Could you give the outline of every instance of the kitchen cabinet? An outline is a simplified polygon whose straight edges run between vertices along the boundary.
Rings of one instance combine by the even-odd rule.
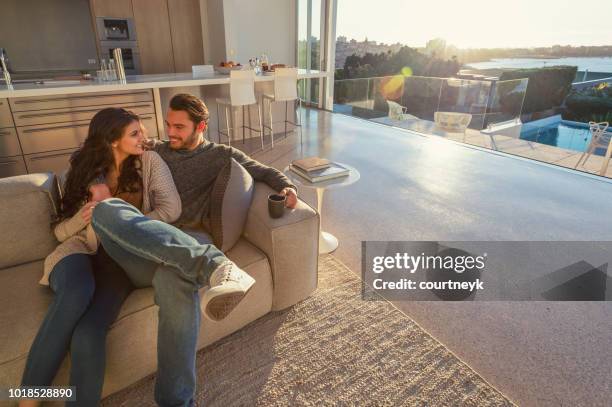
[[[94,19],[100,17],[134,18],[135,27],[140,59],[141,73],[150,74],[181,72],[191,72],[191,66],[204,64],[202,26],[200,8],[200,0],[91,0],[91,7]]]
[[[59,174],[68,169],[70,158],[76,149],[69,150],[55,151],[50,152],[28,155],[24,156],[28,173],[54,172],[54,173]]]
[[[199,65],[204,64],[202,29],[199,0],[168,0],[168,6],[174,62],[176,72],[191,72],[193,65]]]
[[[13,113],[21,112],[45,110],[49,109],[72,108],[107,105],[112,106],[117,106],[130,103],[147,102],[153,100],[152,91],[148,89],[133,91],[119,91],[100,93],[96,92],[75,94],[59,95],[43,96],[20,98],[11,98],[9,102]]]
[[[84,120],[65,123],[48,124],[40,125],[19,127],[18,130],[19,141],[8,138],[3,144],[2,136],[0,139],[0,154],[5,156],[22,154],[19,148],[20,142],[24,154],[31,154],[64,149],[77,148],[84,142],[88,134],[90,120]],[[140,112],[139,116],[148,136],[154,138],[158,138],[158,133],[155,120],[155,114],[151,112],[145,113]],[[2,134],[4,129],[0,130],[0,137]],[[17,153],[9,154],[9,152],[17,151]]]
[[[71,148],[77,148],[87,137],[90,120],[85,120],[67,123],[46,124],[40,125],[19,127],[19,140],[25,154],[31,154]]]
[[[151,74],[175,72],[175,67],[172,49],[172,44],[168,6],[167,0],[132,0],[137,37],[138,44],[140,52],[141,68],[143,74]]]
[[[18,156],[16,157],[0,158],[0,178],[8,177],[12,176],[23,175],[27,173],[27,170],[22,156]]]
[[[90,0],[91,8],[95,16],[100,17],[132,18],[133,18],[132,4],[132,0]]]
[[[11,112],[9,108],[9,105],[7,99],[0,99],[0,128],[9,127],[13,127],[14,125]]]
[[[0,128],[0,157],[18,156],[22,154],[21,148],[18,140],[17,135],[15,128]]]
[[[69,109],[64,108],[60,109],[52,109],[40,111],[26,112],[19,112],[15,113],[15,122],[18,129],[22,126],[42,125],[56,123],[69,123],[82,120],[91,120],[96,113],[107,106],[93,106],[77,107]],[[141,102],[139,103],[133,103],[117,105],[112,107],[121,107],[129,110],[139,115],[155,112],[153,102]]]
[[[53,171],[60,172],[68,168],[70,156],[86,139],[91,118],[100,110],[110,106],[126,108],[139,115],[148,137],[159,138],[152,90],[148,89],[138,89],[126,91],[119,90],[111,92],[91,92],[76,94],[48,95],[0,99],[0,124],[12,126],[0,128],[0,178],[28,173]]]

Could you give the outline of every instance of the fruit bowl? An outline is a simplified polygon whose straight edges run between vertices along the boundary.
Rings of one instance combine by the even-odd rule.
[[[240,70],[244,67],[242,65],[224,66],[223,66],[218,65],[214,67],[215,70],[221,74],[228,75],[229,75],[232,70]]]

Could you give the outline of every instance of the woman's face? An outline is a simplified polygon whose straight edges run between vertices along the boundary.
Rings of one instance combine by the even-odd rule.
[[[128,125],[126,126],[120,139],[119,139],[112,143],[116,152],[122,155],[142,155],[144,151],[143,146],[143,142],[145,138],[142,126],[139,121],[133,121]]]

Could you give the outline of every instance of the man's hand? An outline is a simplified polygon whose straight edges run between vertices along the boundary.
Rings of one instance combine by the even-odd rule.
[[[102,183],[98,184],[91,185],[89,189],[90,197],[90,201],[95,202],[99,202],[105,199],[113,197],[107,185]]]
[[[282,195],[286,196],[285,206],[288,208],[292,209],[296,207],[298,200],[297,192],[292,188],[291,187],[287,187],[280,191],[280,195]]]
[[[158,140],[153,138],[145,138],[143,141],[143,149],[148,151],[153,150],[158,142]]]

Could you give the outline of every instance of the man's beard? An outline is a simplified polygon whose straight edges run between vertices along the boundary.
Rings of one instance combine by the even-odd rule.
[[[192,134],[184,141],[178,146],[174,148],[171,143],[170,146],[171,148],[177,150],[188,149],[194,147],[197,143],[199,137],[197,131],[198,130],[194,130]]]

